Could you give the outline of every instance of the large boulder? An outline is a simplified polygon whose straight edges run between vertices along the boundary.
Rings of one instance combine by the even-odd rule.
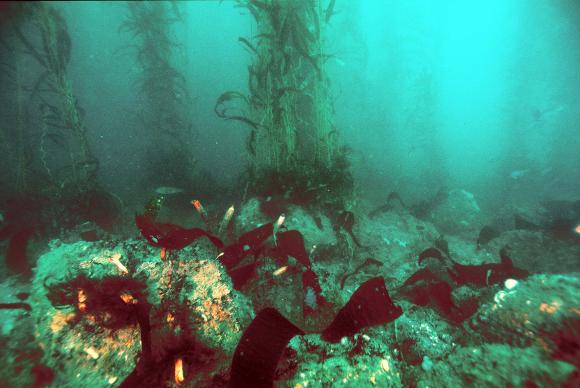
[[[231,280],[216,257],[218,252],[203,240],[180,251],[169,252],[165,261],[160,259],[159,250],[141,241],[130,241],[63,244],[57,241],[52,243],[50,251],[40,257],[33,282],[31,299],[37,341],[44,350],[43,362],[55,372],[55,384],[59,386],[74,385],[81,381],[88,386],[118,385],[132,372],[140,355],[141,344],[138,320],[119,307],[123,304],[149,304],[153,356],[162,359],[177,347],[186,333],[190,333],[202,345],[214,351],[212,356],[217,363],[213,373],[226,373],[230,358],[245,326],[252,319],[253,309],[247,299],[233,290]]]

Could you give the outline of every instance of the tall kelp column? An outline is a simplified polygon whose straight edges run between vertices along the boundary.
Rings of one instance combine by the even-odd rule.
[[[34,60],[39,68],[38,76],[32,85],[26,85],[26,90],[31,92],[28,97],[30,103],[40,107],[40,115],[39,154],[42,173],[56,186],[78,192],[82,192],[95,187],[98,161],[91,150],[84,121],[84,113],[75,94],[66,69],[70,61],[72,45],[66,22],[60,12],[53,6],[40,2],[14,5],[14,12],[18,14],[19,18],[14,19],[8,45],[18,50]],[[26,142],[22,127],[18,134],[23,135],[18,139],[19,147],[26,147]],[[22,149],[19,159],[26,158]],[[18,109],[24,109],[21,101]],[[23,168],[20,162],[18,169]],[[17,91],[25,90],[17,87]]]
[[[177,22],[182,21],[178,3],[153,1],[127,2],[128,14],[118,30],[131,34],[132,44],[128,47],[134,50],[137,63],[141,71],[137,80],[138,94],[141,109],[137,113],[139,129],[148,141],[145,160],[146,184],[159,185],[178,185],[185,188],[192,183],[193,177],[192,170],[195,163],[192,147],[193,137],[193,125],[188,115],[187,109],[191,103],[184,76],[175,64],[177,44],[171,39],[171,28]]]
[[[333,110],[329,90],[329,82],[325,69],[324,38],[326,25],[332,14],[334,1],[310,0],[239,0],[238,5],[249,10],[257,25],[257,33],[250,38],[240,37],[239,41],[254,55],[253,63],[248,67],[248,95],[232,91],[222,94],[215,105],[216,114],[224,119],[237,120],[247,124],[251,130],[247,144],[247,149],[250,155],[252,180],[257,186],[279,182],[299,181],[304,186],[312,186],[312,180],[319,185],[343,187],[349,179],[345,170],[345,158],[337,143],[337,132],[333,124]]]

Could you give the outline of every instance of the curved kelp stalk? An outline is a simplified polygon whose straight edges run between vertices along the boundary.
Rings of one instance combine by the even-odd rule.
[[[228,108],[226,104],[227,103],[237,99],[242,101],[248,105],[249,105],[249,101],[247,97],[238,92],[230,91],[222,94],[218,99],[214,107],[214,111],[218,117],[228,120],[237,120],[242,122],[248,125],[257,130],[259,128],[259,124],[256,123],[244,116],[240,115],[234,115],[228,114]]]

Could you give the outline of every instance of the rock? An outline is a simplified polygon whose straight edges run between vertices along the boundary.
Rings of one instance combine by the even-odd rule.
[[[480,230],[484,224],[484,220],[479,206],[473,194],[464,190],[451,190],[445,201],[437,206],[431,213],[429,219],[444,233],[455,234],[470,238],[476,238]]]
[[[253,311],[250,303],[234,290],[229,277],[216,257],[217,253],[212,246],[202,241],[179,251],[169,252],[165,261],[160,259],[158,250],[141,241],[128,240],[120,242],[105,242],[65,244],[53,243],[50,251],[40,258],[34,279],[31,297],[34,307],[35,335],[44,352],[43,363],[57,372],[54,384],[64,386],[76,381],[83,381],[85,385],[106,386],[112,381],[120,383],[131,373],[141,352],[140,330],[135,318],[128,316],[116,319],[121,310],[107,310],[108,306],[119,306],[119,301],[111,294],[112,302],[96,300],[95,294],[84,293],[84,284],[90,290],[91,284],[99,284],[105,279],[115,279],[122,284],[125,278],[143,286],[147,301],[151,306],[150,314],[152,345],[156,357],[168,357],[168,341],[179,347],[181,333],[193,333],[197,341],[214,351],[211,356],[220,360],[223,368],[227,367],[227,358],[232,354],[244,328],[252,318]],[[64,296],[57,291],[70,289],[69,284],[81,284],[80,288],[71,290],[72,298],[61,307],[51,303]],[[132,290],[120,293],[119,298],[127,304],[145,302]],[[95,311],[90,308],[106,302],[104,310]],[[120,265],[111,259],[117,258]]]
[[[284,224],[289,230],[298,230],[303,235],[307,251],[310,251],[314,245],[335,245],[337,242],[332,223],[328,217],[320,212],[313,214],[301,206],[293,205],[289,205],[288,210],[285,214],[286,218]],[[236,219],[236,229],[239,235],[255,228],[268,222],[275,222],[277,219],[270,219],[260,211],[260,200],[253,198],[243,204],[240,213]],[[319,227],[315,218],[318,218]]]
[[[430,372],[417,377],[416,387],[447,387],[473,385],[489,387],[526,386],[530,381],[543,386],[560,386],[575,368],[569,364],[551,359],[538,348],[520,348],[502,344],[487,344],[477,347],[463,347],[450,354],[446,359],[436,363]]]

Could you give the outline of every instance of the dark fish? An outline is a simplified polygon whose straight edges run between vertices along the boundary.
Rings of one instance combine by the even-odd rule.
[[[314,216],[313,218],[319,230],[323,230],[323,226],[322,221],[320,217],[321,216]]]
[[[524,230],[539,231],[542,229],[540,226],[533,223],[516,214],[515,216],[514,214],[514,221],[515,229],[520,230]]]
[[[385,204],[378,207],[374,210],[369,213],[369,218],[376,218],[379,214],[387,212],[395,208],[397,201],[402,207],[406,207],[398,193],[394,191],[391,191],[388,196]]]
[[[439,250],[435,248],[431,247],[426,249],[419,254],[418,263],[421,264],[423,260],[427,259],[428,258],[434,258],[440,261],[444,261],[445,258]]]
[[[439,249],[442,252],[448,257],[451,257],[447,240],[445,239],[443,235],[440,235],[434,242],[435,248]]]
[[[355,221],[354,214],[349,211],[344,211],[339,214],[338,219],[338,224],[347,231],[347,232],[351,237],[356,245],[359,247],[364,247],[360,243],[358,239],[353,232],[353,228]]]
[[[428,216],[434,209],[445,201],[448,197],[448,192],[446,188],[442,187],[436,194],[432,199],[420,202],[410,207],[410,212],[418,218],[424,218]]]
[[[19,300],[25,300],[31,295],[27,292],[21,292],[16,295]]]
[[[489,226],[484,226],[480,231],[477,241],[477,250],[480,250],[483,245],[485,245],[492,240],[498,237],[500,234],[497,230]]]
[[[374,265],[381,266],[384,264],[380,261],[372,258],[367,258],[365,261],[355,268],[353,272],[344,276],[341,281],[340,288],[343,289],[347,279],[353,276],[359,272],[365,267],[370,265]]]

